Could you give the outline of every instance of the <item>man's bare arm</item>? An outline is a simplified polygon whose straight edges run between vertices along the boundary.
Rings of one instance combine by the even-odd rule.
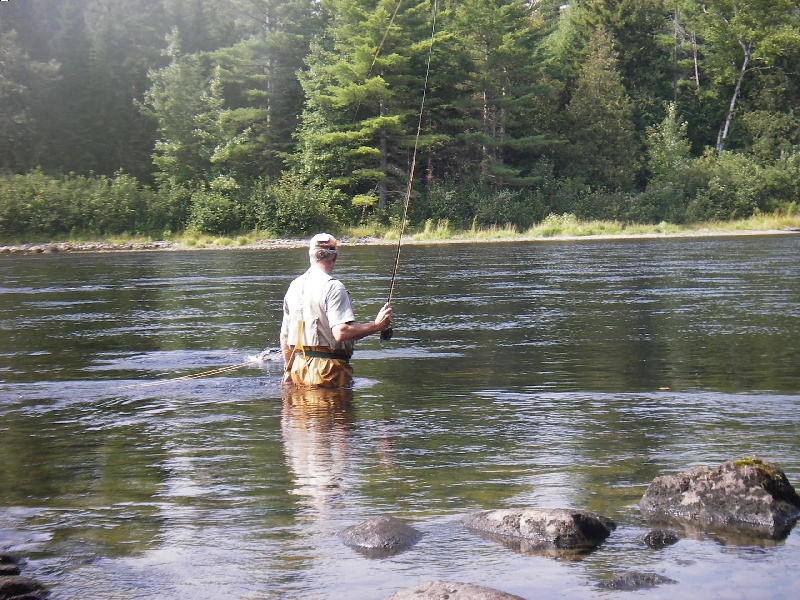
[[[388,303],[381,308],[373,323],[364,324],[348,323],[337,325],[332,328],[334,339],[338,342],[356,341],[370,335],[384,330],[390,326],[392,310]]]

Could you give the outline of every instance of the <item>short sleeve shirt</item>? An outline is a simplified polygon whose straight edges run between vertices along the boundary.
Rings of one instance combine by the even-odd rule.
[[[336,342],[331,329],[338,325],[355,322],[355,316],[349,295],[344,285],[337,279],[320,269],[312,267],[291,283],[284,298],[281,335],[286,337],[290,347],[297,344],[298,321],[303,321],[303,338],[302,342],[304,346],[324,346],[336,350],[352,351],[353,342]]]

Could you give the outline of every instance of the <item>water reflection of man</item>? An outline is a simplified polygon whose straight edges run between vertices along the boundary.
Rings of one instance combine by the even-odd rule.
[[[331,275],[338,256],[337,241],[331,234],[319,233],[311,239],[309,248],[310,268],[290,284],[284,299],[284,310],[280,338],[285,367],[282,383],[293,383],[298,386],[345,387],[351,385],[353,370],[349,363],[355,341],[372,334],[380,332],[389,327],[392,311],[388,303],[383,306],[372,323],[358,324],[345,286]]]
[[[295,485],[291,493],[304,497],[304,502],[317,517],[341,503],[346,483],[346,469],[349,464],[350,429],[354,420],[351,389],[310,388],[287,386],[282,390],[283,404],[281,423],[284,451],[288,467],[295,475]]]

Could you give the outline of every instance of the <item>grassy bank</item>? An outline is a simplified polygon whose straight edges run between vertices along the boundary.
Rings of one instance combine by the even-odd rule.
[[[800,230],[800,214],[773,213],[756,215],[747,219],[679,225],[667,223],[651,224],[636,224],[613,221],[581,221],[571,214],[551,215],[527,231],[518,231],[513,226],[463,229],[452,228],[447,221],[428,222],[421,226],[408,228],[404,235],[404,242],[429,243],[452,241],[484,241],[545,240],[601,237],[692,236],[751,233]],[[274,236],[267,232],[255,231],[230,237],[191,233],[173,234],[160,241],[140,236],[115,236],[99,240],[78,238],[0,242],[0,247],[40,246],[57,244],[63,249],[82,249],[125,250],[146,248],[157,242],[162,249],[193,249],[291,247],[303,245],[305,240]],[[360,244],[397,243],[399,229],[371,224],[334,232],[347,243]]]
[[[758,214],[747,219],[732,221],[720,221],[680,225],[662,222],[657,224],[638,224],[613,221],[583,221],[570,214],[549,216],[540,223],[523,232],[518,231],[512,227],[473,228],[469,230],[460,230],[452,229],[447,222],[433,223],[429,222],[423,227],[412,229],[406,232],[410,239],[418,242],[445,240],[492,240],[502,239],[515,240],[592,237],[597,236],[693,235],[748,232],[762,232],[800,229],[800,214]],[[385,231],[379,237],[396,240],[398,234],[394,231]]]

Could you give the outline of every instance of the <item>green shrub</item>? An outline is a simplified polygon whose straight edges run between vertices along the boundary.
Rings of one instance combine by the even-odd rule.
[[[534,191],[518,189],[496,189],[478,182],[469,182],[461,184],[446,182],[436,182],[426,186],[422,192],[413,198],[409,208],[409,221],[416,223],[423,223],[427,221],[447,221],[460,228],[503,226],[512,225],[519,229],[524,229],[530,226],[544,215],[545,208],[540,195]]]
[[[153,200],[154,204],[150,209],[147,221],[155,232],[160,228],[175,232],[184,229],[189,219],[192,203],[192,191],[186,187],[169,185],[159,189],[156,196]]]
[[[48,176],[39,170],[26,174],[0,178],[0,235],[7,237],[53,237],[70,234],[102,236],[124,233],[144,233],[162,231],[171,224],[160,209],[161,197],[148,188],[141,186],[133,176],[118,173],[114,178],[70,175],[56,179]]]
[[[630,196],[620,212],[620,218],[628,222],[656,224],[664,221],[674,223],[681,223],[685,220],[687,200],[683,186],[672,182],[663,181],[647,187],[643,192]]]
[[[159,214],[154,210],[157,204],[158,197],[152,190],[141,187],[135,177],[120,172],[112,179],[101,177],[96,180],[86,203],[87,211],[85,218],[87,232],[103,235],[127,233],[143,234],[163,229],[166,224],[163,220],[154,218]]]
[[[694,222],[701,221],[743,219],[768,208],[763,170],[753,159],[740,154],[725,152],[719,157],[708,155],[696,160],[696,167],[705,172],[708,178],[708,185],[698,191],[687,209],[687,219]]]
[[[761,178],[763,182],[763,193],[765,197],[765,205],[768,210],[777,210],[787,204],[796,203],[800,195],[800,153],[795,152],[782,155],[779,159],[761,170]]]
[[[556,180],[552,186],[548,190],[548,195],[546,199],[547,209],[547,213],[553,213],[562,214],[575,211],[576,207],[580,206],[585,203],[585,199],[591,194],[591,189],[582,179],[571,178]]]
[[[334,206],[337,200],[337,191],[308,187],[291,177],[285,177],[275,191],[275,202],[274,231],[290,235],[303,235],[324,230],[335,230],[338,225]]]
[[[223,192],[211,190],[198,190],[192,194],[192,201],[187,228],[200,232],[216,235],[222,235],[240,230],[242,228],[243,212],[237,201]]]
[[[277,221],[277,198],[279,194],[279,187],[264,180],[257,180],[251,188],[248,196],[248,200],[245,206],[245,217],[252,229],[271,231],[275,230]]]
[[[409,221],[416,223],[423,223],[429,220],[445,220],[463,226],[471,221],[475,212],[471,202],[472,198],[468,192],[467,186],[458,186],[449,182],[434,182],[427,185],[421,193],[413,197],[409,207]],[[398,202],[399,211],[403,209],[402,203]]]

